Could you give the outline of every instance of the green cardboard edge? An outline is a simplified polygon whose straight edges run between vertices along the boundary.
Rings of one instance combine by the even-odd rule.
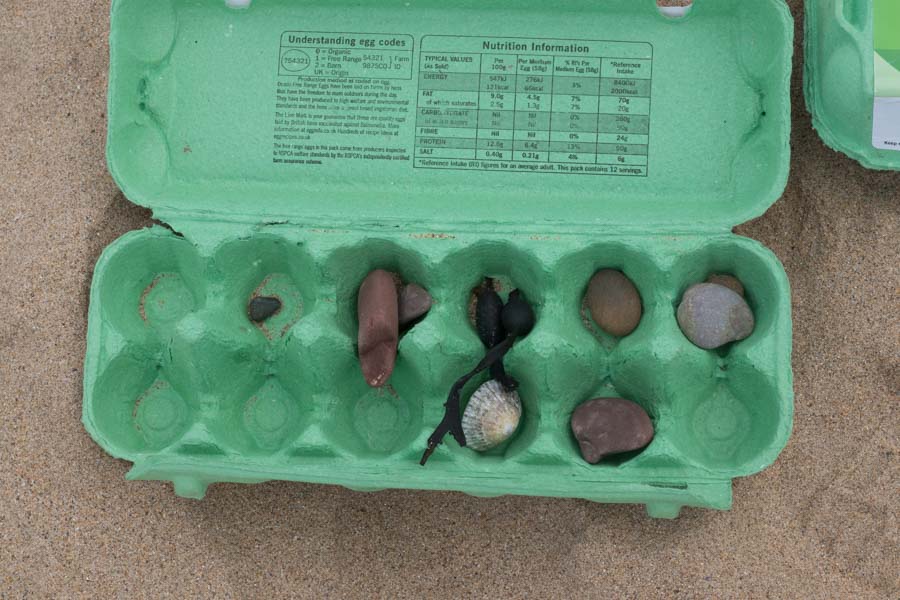
[[[868,0],[805,0],[805,25],[804,94],[807,108],[812,116],[814,127],[826,145],[853,158],[869,169],[884,170],[900,170],[900,152],[875,148],[872,144],[872,119],[874,96],[874,85],[872,3]]]

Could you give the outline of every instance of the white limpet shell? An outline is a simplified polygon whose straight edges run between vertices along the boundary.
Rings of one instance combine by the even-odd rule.
[[[508,391],[496,380],[490,380],[479,387],[472,395],[465,409],[462,419],[462,428],[466,438],[466,446],[478,451],[486,451],[506,441],[516,430],[521,419],[522,407],[518,392]]]

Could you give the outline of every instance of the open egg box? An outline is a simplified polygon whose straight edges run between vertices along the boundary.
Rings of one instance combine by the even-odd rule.
[[[134,462],[129,479],[173,480],[176,494],[201,499],[210,483],[285,480],[337,484],[357,490],[400,488],[461,491],[478,496],[521,494],[645,504],[653,517],[675,517],[683,505],[729,509],[732,478],[756,473],[774,461],[788,439],[793,419],[789,282],[776,256],[756,242],[731,233],[732,226],[761,214],[782,192],[787,179],[792,20],[781,0],[697,0],[688,16],[674,20],[660,14],[653,0],[376,2],[257,0],[240,10],[212,0],[116,0],[112,9],[108,155],[110,170],[126,195],[169,225],[129,233],[104,250],[92,283],[84,387],[84,424],[107,453]],[[448,436],[424,468],[418,463],[454,380],[477,363],[485,351],[467,315],[471,291],[486,275],[524,291],[538,315],[535,329],[512,348],[505,366],[520,382],[524,417],[514,438],[486,454],[461,447]],[[376,391],[365,384],[356,353],[356,295],[362,279],[377,267],[427,287],[436,302],[428,315],[402,338],[390,386]],[[713,272],[733,273],[743,282],[757,322],[753,336],[718,351],[703,351],[683,337],[674,314],[684,290]],[[568,420],[577,404],[599,396],[619,396],[638,402],[652,418],[657,436],[645,450],[591,465],[582,460]],[[637,284],[645,311],[637,331],[619,340],[586,325],[581,302],[591,275],[600,268],[619,268]],[[247,301],[259,292],[282,298],[282,311],[259,327],[247,320]],[[466,398],[485,375],[465,388]]]
[[[805,99],[816,129],[827,145],[852,157],[868,168],[900,170],[900,3],[896,0],[806,0],[805,39]]]

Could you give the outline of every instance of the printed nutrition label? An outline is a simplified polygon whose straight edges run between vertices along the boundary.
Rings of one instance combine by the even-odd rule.
[[[646,43],[515,38],[427,36],[422,39],[419,59],[414,164],[415,168],[526,171],[631,176],[648,175],[652,70],[652,47]]]
[[[272,158],[273,164],[310,167],[348,161],[363,169],[377,162],[389,161],[420,169],[452,169],[627,176],[648,176],[653,50],[649,43],[582,40],[427,35],[417,38],[409,34],[285,31],[280,35],[274,106]]]

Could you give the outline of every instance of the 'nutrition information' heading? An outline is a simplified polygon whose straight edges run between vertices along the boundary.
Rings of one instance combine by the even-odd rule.
[[[589,46],[580,45],[576,43],[564,44],[553,44],[545,42],[533,41],[529,43],[509,41],[500,42],[492,41],[483,41],[483,50],[502,51],[513,51],[517,52],[521,51],[540,52],[581,53],[586,54],[590,52]]]

